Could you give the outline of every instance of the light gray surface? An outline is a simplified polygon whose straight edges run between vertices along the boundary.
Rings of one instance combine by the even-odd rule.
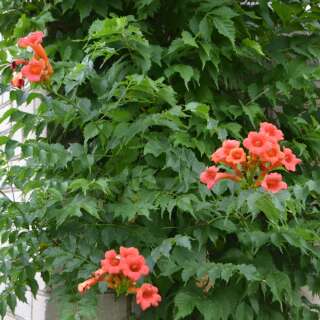
[[[98,319],[96,320],[128,320],[130,316],[130,313],[132,308],[130,303],[130,299],[126,297],[122,297],[117,299],[114,298],[116,297],[112,294],[106,294],[101,296],[100,295],[98,302]]]

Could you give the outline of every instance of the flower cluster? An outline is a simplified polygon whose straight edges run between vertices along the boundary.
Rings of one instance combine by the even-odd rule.
[[[302,161],[294,155],[291,149],[287,148],[281,149],[279,142],[285,138],[282,131],[272,124],[267,122],[261,123],[259,132],[249,132],[248,136],[244,139],[243,144],[244,148],[240,147],[240,142],[236,140],[225,140],[220,148],[215,151],[211,156],[211,160],[216,164],[222,164],[233,170],[230,172],[220,172],[218,167],[212,165],[200,174],[200,181],[205,184],[210,189],[219,181],[223,179],[227,179],[240,182],[243,187],[248,188],[261,187],[268,191],[275,193],[283,189],[287,189],[287,184],[282,181],[282,175],[273,171],[283,167],[289,171],[296,171],[296,165]],[[246,153],[245,149],[249,150]]]
[[[144,283],[141,287],[137,287],[136,283],[140,278],[149,274],[149,268],[144,257],[140,254],[138,249],[133,247],[128,248],[124,247],[120,247],[120,251],[119,255],[115,250],[106,251],[105,258],[101,262],[101,268],[93,273],[93,277],[78,285],[78,292],[83,293],[99,282],[106,282],[109,288],[114,289],[117,295],[126,294],[136,294],[136,301],[141,307],[144,310],[152,306],[157,307],[161,301],[161,297],[158,292],[158,288],[148,283]]]
[[[34,54],[30,60],[20,59],[13,60],[11,63],[11,67],[14,72],[13,78],[11,82],[12,86],[19,88],[23,88],[25,84],[25,78],[32,82],[36,83],[48,80],[52,74],[53,70],[48,58],[46,52],[41,43],[44,36],[43,32],[38,31],[29,34],[29,35],[18,40],[18,46],[22,48],[30,48],[33,50]],[[23,67],[20,69],[21,65]]]

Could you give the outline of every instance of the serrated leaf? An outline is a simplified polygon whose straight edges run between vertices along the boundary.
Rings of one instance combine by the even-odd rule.
[[[248,117],[252,125],[255,129],[257,121],[263,118],[263,112],[261,108],[258,104],[254,103],[251,104],[242,106],[244,112]]]
[[[273,296],[273,301],[278,301],[281,305],[285,294],[290,300],[291,296],[291,284],[290,279],[286,273],[280,272],[272,272],[268,274],[266,278],[266,282],[270,288],[271,291]]]
[[[232,233],[236,231],[237,229],[236,225],[230,220],[226,219],[220,219],[212,224],[212,226],[218,229],[226,232],[227,233]]]
[[[79,206],[87,212],[92,216],[98,219],[100,219],[100,217],[98,213],[98,210],[96,202],[93,200],[84,199]]]
[[[204,318],[204,320],[212,320],[221,319],[220,316],[222,312],[222,311],[219,306],[219,303],[216,302],[209,299],[205,299],[203,300],[198,302],[197,304],[197,308]]]
[[[32,293],[35,298],[38,291],[39,287],[39,286],[36,280],[32,278],[29,278],[28,280],[28,284],[30,287]]]
[[[211,25],[210,21],[207,16],[204,16],[200,22],[199,27],[199,32],[202,37],[208,42],[212,41],[211,40],[211,37],[213,29],[212,25]]]
[[[91,122],[87,124],[84,129],[84,133],[85,143],[87,143],[89,139],[91,139],[99,134],[99,129],[97,124],[93,122]]]
[[[82,22],[90,13],[92,9],[92,3],[90,1],[84,0],[77,0],[76,2],[76,6],[79,11],[80,17],[80,21]]]
[[[260,280],[260,276],[255,266],[253,265],[249,265],[241,264],[243,265],[239,265],[238,268],[239,272],[249,281],[255,281]]]
[[[263,56],[265,55],[260,44],[257,42],[253,40],[247,38],[243,40],[242,39],[242,44],[248,48],[252,49],[253,50],[258,53],[258,54]]]
[[[65,12],[69,9],[72,8],[76,0],[56,0],[59,1],[63,4],[62,5],[63,12]]]
[[[206,119],[207,121],[209,114],[208,116],[210,107],[207,105],[196,102],[190,102],[185,106],[186,110],[191,111],[191,112],[196,114],[202,118]]]
[[[110,193],[110,179],[108,178],[100,178],[96,180],[91,184],[97,189],[99,189],[106,194]]]
[[[177,311],[174,317],[175,320],[183,319],[185,317],[191,314],[194,309],[196,305],[197,300],[195,296],[190,294],[190,293],[185,291],[181,291],[176,295],[174,300]]]
[[[80,178],[72,181],[69,186],[70,191],[74,192],[75,191],[81,189],[85,195],[89,187],[90,182],[86,179],[82,178]]]
[[[279,220],[281,216],[279,211],[275,206],[272,201],[269,195],[265,194],[263,194],[259,196],[255,202],[254,206],[263,212],[270,222],[274,223],[278,223]]]
[[[191,250],[191,244],[190,237],[186,236],[179,235],[175,236],[175,239],[176,245],[186,248],[190,250]]]
[[[228,282],[232,276],[233,276],[236,271],[236,267],[234,265],[230,264],[224,264],[222,268],[221,266],[220,273],[220,278],[225,281]]]
[[[199,79],[199,73],[197,69],[195,69],[188,65],[178,64],[176,65],[174,65],[165,70],[167,77],[169,77],[174,74],[177,73],[179,74],[184,81],[186,89],[189,90],[188,83],[192,80],[190,79],[195,79],[198,83]]]
[[[199,268],[199,264],[197,263],[186,263],[186,265],[183,269],[182,273],[181,274],[181,279],[186,283],[190,278],[196,274]]]
[[[16,150],[20,143],[17,141],[12,140],[8,140],[6,143],[5,148],[5,153],[8,160],[9,160],[14,157],[15,153]]]
[[[161,245],[156,248],[152,251],[151,255],[156,262],[161,256],[169,257],[172,248],[173,242],[173,240],[171,239],[165,239],[161,244]]]
[[[7,309],[6,297],[3,294],[0,298],[0,315],[3,319],[5,317]]]
[[[194,36],[193,38],[192,34],[186,31],[183,31],[182,34],[182,39],[184,43],[190,46],[195,47],[197,48],[198,46],[196,42]]]
[[[7,299],[7,303],[10,308],[12,312],[13,314],[14,312],[17,304],[17,300],[15,295],[13,294],[8,294]]]
[[[235,316],[237,320],[252,320],[254,319],[254,315],[253,311],[247,303],[243,302],[240,304],[239,304],[236,310]]]
[[[156,157],[157,157],[161,154],[166,152],[170,146],[166,140],[154,138],[149,138],[144,148],[144,155],[151,154]]]
[[[233,21],[229,19],[222,17],[216,17],[216,16],[211,19],[213,19],[213,23],[219,33],[224,36],[228,38],[234,46],[235,38],[235,29]]]
[[[238,16],[238,13],[233,10],[229,7],[225,6],[222,6],[212,11],[212,14],[225,18],[232,19],[234,17]]]

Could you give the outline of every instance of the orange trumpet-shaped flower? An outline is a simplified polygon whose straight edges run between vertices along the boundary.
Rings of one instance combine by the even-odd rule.
[[[282,160],[282,164],[286,167],[287,170],[291,171],[295,171],[296,169],[296,165],[302,162],[301,161],[301,160],[296,157],[294,153],[293,153],[291,149],[287,148],[285,148],[283,152],[284,154],[284,156]]]
[[[211,157],[211,161],[215,163],[217,163],[225,161],[226,157],[225,153],[223,148],[222,147],[218,149],[213,153],[212,153]]]
[[[28,64],[23,67],[21,71],[23,76],[27,78],[30,82],[39,82],[42,80],[42,76],[44,75],[46,65],[44,60],[40,59],[40,60],[33,58]]]
[[[145,261],[144,257],[141,255],[128,255],[127,257],[122,260],[121,265],[122,269],[122,273],[131,280],[133,281],[137,281],[139,279],[143,276],[145,276],[149,274],[149,268]]]
[[[230,173],[224,172],[218,172],[218,168],[214,166],[211,166],[201,173],[200,178],[201,183],[206,184],[208,189],[210,189],[221,180],[226,179],[236,181],[240,181],[241,178],[237,176]]]
[[[121,271],[120,257],[116,252],[115,250],[110,250],[105,253],[105,259],[101,260],[101,266],[103,270],[110,274],[119,274]]]
[[[265,134],[269,136],[272,139],[277,142],[284,139],[284,137],[283,132],[274,125],[270,123],[266,122],[264,122],[260,124],[260,132]]]
[[[284,156],[283,152],[281,152],[279,144],[275,143],[273,143],[271,148],[261,155],[261,158],[263,161],[271,163],[273,165],[279,163],[280,163]]]
[[[134,247],[130,247],[128,248],[121,246],[120,249],[120,256],[123,258],[125,258],[131,255],[137,256],[141,254],[140,253],[138,249]]]
[[[228,179],[238,182],[243,181],[240,186],[243,188],[250,188],[263,187],[266,191],[277,192],[288,187],[282,180],[281,174],[272,173],[272,171],[278,168],[285,168],[289,171],[296,171],[296,165],[302,162],[296,157],[290,148],[281,149],[280,141],[284,139],[283,132],[271,123],[261,122],[259,132],[251,131],[243,141],[243,145],[247,150],[240,147],[240,141],[234,140],[225,140],[222,144],[222,146],[212,153],[211,160],[216,164],[221,164],[224,172],[227,165],[234,173],[223,172],[219,172],[219,168],[215,166],[211,166],[205,170],[200,175],[200,182],[206,184],[209,190],[222,179]]]
[[[31,46],[37,45],[41,43],[44,36],[44,33],[40,31],[36,31],[36,32],[29,33],[26,37],[23,37],[18,40],[18,46],[22,48],[33,47]]]
[[[240,142],[236,140],[232,140],[228,139],[230,140],[225,140],[222,145],[222,148],[226,156],[228,156],[231,150],[232,150],[239,147],[240,146]]]
[[[217,182],[217,178],[218,170],[219,170],[216,166],[212,166],[208,168],[200,174],[200,179],[201,183],[206,184],[208,189],[211,189]]]
[[[48,58],[44,48],[43,48],[41,44],[44,37],[44,33],[40,31],[30,33],[28,36],[18,39],[18,45],[19,47],[24,48],[31,47],[35,53],[35,57],[38,59],[44,59],[45,61],[49,59]]]
[[[36,83],[48,80],[53,73],[53,69],[50,63],[47,55],[45,50],[41,44],[44,36],[43,32],[39,31],[31,33],[25,37],[18,39],[18,46],[22,48],[32,48],[34,52],[33,58],[29,61],[22,59],[17,59],[11,62],[11,67],[13,70],[18,69],[19,65],[23,65],[21,71],[21,75],[15,76],[12,80],[12,85],[21,88],[24,84],[24,78],[26,78],[31,82]]]
[[[266,134],[262,133],[254,132],[250,132],[247,138],[243,140],[245,141],[243,143],[244,147],[248,149],[252,154],[256,155],[260,155],[264,153],[270,149],[272,145]]]
[[[150,307],[157,307],[161,301],[161,297],[159,293],[158,288],[150,284],[144,284],[138,289],[136,282],[149,273],[149,268],[144,258],[140,253],[138,249],[134,247],[125,247],[121,246],[119,255],[115,250],[110,250],[106,251],[104,259],[101,262],[101,268],[94,272],[91,278],[78,285],[78,292],[83,293],[85,292],[98,282],[106,282],[109,289],[113,289],[118,296],[124,294],[126,295],[131,294],[136,294],[136,301],[141,307],[144,310]]]
[[[43,45],[40,44],[32,46],[33,51],[34,49],[35,57],[38,59],[42,59],[46,61],[48,60],[48,59],[45,49],[41,46]]]
[[[147,309],[152,306],[157,307],[161,301],[161,297],[158,292],[158,288],[148,283],[144,283],[141,287],[137,289],[136,299],[137,305],[138,303],[143,311]]]
[[[99,282],[99,279],[94,277],[92,278],[91,278],[78,285],[78,290],[80,294],[81,292],[81,294],[85,292],[93,286],[98,282]]]
[[[279,192],[280,190],[287,189],[287,185],[286,183],[282,181],[282,175],[278,173],[271,173],[267,175],[266,175],[261,184],[261,185],[264,189],[273,193]]]
[[[246,156],[245,152],[243,148],[238,147],[233,149],[229,152],[229,154],[226,159],[227,162],[234,165],[240,164],[246,161]]]

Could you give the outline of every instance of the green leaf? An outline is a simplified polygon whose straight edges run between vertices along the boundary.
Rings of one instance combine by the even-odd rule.
[[[165,139],[158,138],[154,137],[150,137],[144,148],[144,155],[151,154],[156,157],[157,157],[164,152],[165,154],[170,147],[167,140]]]
[[[229,7],[227,6],[222,6],[212,11],[213,14],[217,16],[229,19],[231,19],[239,15],[237,13]]]
[[[279,211],[275,206],[272,201],[270,195],[266,194],[261,194],[255,202],[255,207],[262,211],[271,223],[278,223],[279,220],[281,216]]]
[[[225,231],[227,232],[225,233],[232,233],[236,231],[237,229],[236,225],[230,220],[226,219],[220,219],[213,223],[212,226],[220,230]]]
[[[84,199],[82,203],[81,201],[80,207],[90,214],[92,216],[100,220],[100,215],[99,217],[97,205],[95,200]]]
[[[17,22],[13,34],[14,32],[15,37],[20,37],[24,36],[30,31],[31,27],[31,22],[29,18],[24,14],[22,14]]]
[[[165,70],[165,73],[167,77],[169,77],[174,74],[177,73],[179,74],[184,81],[185,85],[185,86],[189,91],[188,83],[193,79],[199,82],[199,74],[197,69],[191,67],[191,66],[179,64],[180,65],[174,65]]]
[[[81,189],[86,196],[86,194],[87,190],[89,189],[89,185],[90,183],[87,179],[81,178],[80,178],[72,181],[69,186],[70,191],[73,192],[77,190]]]
[[[196,42],[194,37],[188,32],[187,31],[183,31],[182,34],[182,38],[183,42],[187,45],[191,45],[189,46],[195,47],[197,48],[198,46]]]
[[[186,236],[179,235],[175,236],[175,239],[176,245],[186,248],[190,250],[192,249],[191,244],[190,237]]]
[[[80,17],[80,21],[82,22],[90,13],[92,9],[92,3],[90,1],[84,0],[77,0],[76,2],[76,6],[79,11]]]
[[[37,291],[38,293],[39,286],[37,282],[34,278],[29,278],[28,280],[28,284],[34,297],[36,297]]]
[[[59,1],[63,4],[62,5],[63,12],[65,12],[69,9],[73,7],[75,2],[77,1],[75,0],[56,0]]]
[[[13,294],[9,294],[7,297],[7,303],[13,313],[14,313],[17,303],[17,299],[15,295]]]
[[[196,102],[190,102],[185,106],[186,110],[190,111],[193,113],[194,113],[200,117],[205,119],[207,120],[209,116],[209,109],[210,109],[208,105],[203,104]]]
[[[185,268],[184,266],[183,270],[181,274],[181,278],[186,284],[190,278],[196,274],[199,268],[199,264],[194,262],[189,262],[191,263],[186,263]]]
[[[161,256],[169,257],[172,248],[173,242],[173,240],[171,239],[165,239],[159,246],[152,251],[151,255],[156,262]]]
[[[260,44],[257,42],[248,38],[242,40],[242,44],[248,48],[252,49],[253,50],[260,55],[264,56],[265,55]]]
[[[263,118],[263,113],[261,107],[257,104],[253,103],[251,104],[242,106],[243,110],[248,117],[253,127],[256,128],[257,121]]]
[[[5,146],[5,153],[8,160],[14,157],[15,153],[16,150],[19,145],[19,142],[17,141],[12,140],[8,140]]]
[[[40,28],[43,29],[49,23],[55,21],[54,17],[52,16],[51,12],[48,11],[44,11],[42,14],[37,16],[32,19],[32,22]]]
[[[254,319],[254,315],[253,311],[249,306],[247,303],[243,302],[240,304],[239,304],[236,310],[235,317],[238,320],[252,320]]]
[[[0,315],[3,319],[5,317],[7,309],[6,297],[3,295],[4,296],[0,297]]]
[[[222,279],[228,282],[231,277],[235,274],[237,270],[236,266],[230,263],[223,264],[221,263],[212,263],[208,265],[208,275],[209,277],[211,282],[214,283],[218,279]]]
[[[272,3],[272,7],[276,13],[284,23],[288,23],[290,20],[295,18],[295,16],[302,12],[302,11],[301,7],[297,6],[289,5],[280,1],[273,1]]]
[[[87,124],[84,129],[84,133],[85,143],[87,143],[89,139],[91,139],[98,135],[99,133],[98,125],[96,123],[92,122],[91,122]]]
[[[235,38],[235,28],[232,20],[231,20],[227,18],[215,16],[215,17],[211,18],[213,19],[213,23],[219,33],[224,36],[228,38],[234,46]]]
[[[238,268],[239,272],[248,280],[246,281],[256,281],[261,279],[261,278],[255,266],[253,265],[249,265],[241,264],[243,265],[239,265]]]
[[[281,304],[284,299],[284,295],[290,302],[291,296],[291,283],[289,278],[287,274],[282,272],[272,272],[267,274],[266,281],[267,284],[270,288],[271,292],[273,296],[273,301],[277,301]]]
[[[96,20],[91,26],[89,30],[89,36],[92,37],[99,37],[108,36],[116,33],[120,33],[124,31],[128,23],[128,21],[127,17],[116,17],[112,18],[108,18],[104,20]]]
[[[174,317],[174,320],[177,320],[182,319],[187,316],[190,315],[196,306],[197,300],[197,296],[195,296],[186,291],[180,291],[175,297],[174,301],[177,308],[177,311]]]
[[[208,42],[212,41],[211,40],[212,30],[213,32],[212,27],[210,23],[210,21],[207,16],[204,16],[202,20],[200,21],[199,28],[199,32],[202,37]]]
[[[202,299],[204,300],[198,302],[197,304],[197,308],[203,316],[204,318],[204,320],[212,320],[221,319],[221,313],[223,312],[220,307],[218,303],[216,301],[212,301],[208,299]]]

